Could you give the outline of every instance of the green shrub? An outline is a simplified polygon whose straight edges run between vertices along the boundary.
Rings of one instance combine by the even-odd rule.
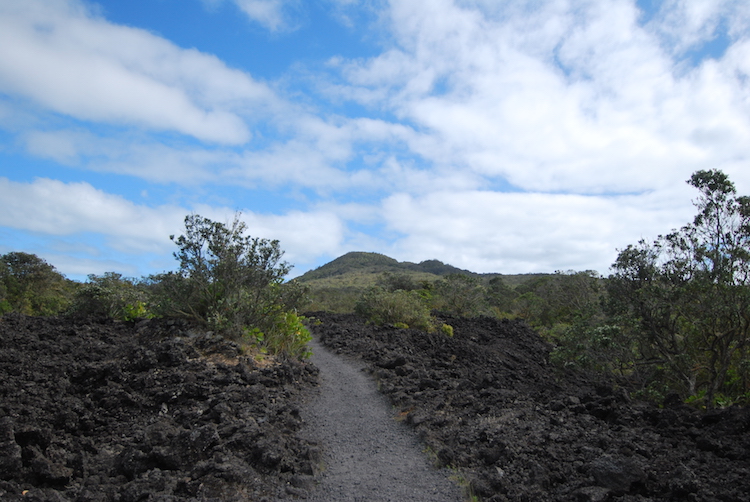
[[[550,360],[554,364],[567,367],[611,373],[616,373],[622,376],[628,375],[634,378],[636,352],[634,344],[623,334],[622,329],[616,325],[607,325],[589,326],[583,323],[567,325],[561,323],[546,332],[546,338],[556,345],[550,356]]]
[[[486,301],[487,293],[486,289],[477,278],[464,274],[450,274],[435,283],[434,303],[437,309],[444,312],[460,316],[475,316],[487,311],[488,306]]]
[[[11,252],[0,256],[0,314],[12,311],[28,315],[56,315],[64,311],[69,307],[75,284],[67,279],[52,266],[36,255],[22,252]]]
[[[269,353],[291,358],[304,359],[309,357],[311,353],[307,345],[313,338],[304,324],[306,318],[293,312],[287,312],[279,310],[276,314],[274,321],[270,325],[270,329],[264,332],[258,328],[246,329],[242,338],[245,343],[253,346],[264,353]]]
[[[400,290],[405,291],[411,291],[419,289],[420,287],[416,282],[413,277],[405,273],[399,273],[383,272],[377,282],[376,285],[387,291],[392,292]]]
[[[136,280],[122,277],[120,273],[108,272],[100,276],[92,274],[88,276],[88,282],[82,285],[75,294],[73,304],[68,312],[74,315],[86,315],[105,316],[121,320],[154,317],[147,307],[147,294]]]
[[[366,291],[355,305],[355,312],[369,321],[377,325],[401,323],[413,328],[428,331],[435,331],[435,322],[430,313],[429,307],[424,299],[417,292],[399,290],[390,292],[376,286]]]
[[[311,336],[295,311],[307,301],[308,288],[294,281],[284,283],[284,277],[292,267],[281,259],[283,254],[278,241],[245,236],[246,227],[237,214],[232,224],[228,226],[197,215],[190,215],[185,218],[185,234],[172,239],[180,249],[174,254],[180,263],[180,271],[150,277],[150,287],[154,312],[163,315],[176,315],[189,317],[204,323],[210,328],[228,338],[241,339],[269,353],[302,358],[308,355],[306,345]]]

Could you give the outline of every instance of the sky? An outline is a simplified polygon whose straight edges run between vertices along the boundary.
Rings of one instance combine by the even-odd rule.
[[[593,269],[606,276],[619,250],[642,239],[651,240],[693,220],[696,191],[684,182],[698,169],[721,169],[743,194],[750,194],[750,1],[733,0],[0,0],[0,253],[19,251],[37,254],[72,280],[111,271],[137,278],[178,268],[170,235],[183,233],[185,215],[196,214],[229,224],[239,211],[251,236],[278,240],[295,277],[351,251],[371,251],[412,263],[433,259],[476,272],[511,274]]]

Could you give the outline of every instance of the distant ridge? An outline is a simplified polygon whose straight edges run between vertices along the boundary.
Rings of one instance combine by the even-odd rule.
[[[441,280],[450,274],[460,274],[472,276],[486,286],[495,278],[500,278],[509,287],[514,288],[519,285],[551,274],[520,274],[508,275],[497,273],[476,273],[458,268],[435,259],[423,261],[419,263],[401,262],[380,253],[368,252],[349,252],[328,263],[297,277],[294,281],[304,284],[309,289],[310,311],[322,310],[334,312],[353,312],[361,295],[370,288],[382,282],[384,273],[396,274],[400,276],[405,276],[415,285],[422,287]]]
[[[328,278],[336,276],[354,273],[363,274],[374,274],[386,272],[396,273],[401,272],[419,272],[441,276],[458,273],[478,275],[444,263],[438,260],[427,260],[417,264],[409,262],[400,262],[383,254],[371,252],[349,252],[322,266],[308,272],[297,278],[298,282],[304,282]]]

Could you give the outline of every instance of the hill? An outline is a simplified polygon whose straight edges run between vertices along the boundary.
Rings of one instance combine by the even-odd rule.
[[[362,292],[375,285],[384,273],[404,275],[416,283],[434,282],[450,274],[463,274],[475,277],[486,283],[497,277],[501,277],[507,286],[514,288],[532,280],[541,278],[553,274],[524,274],[508,275],[496,273],[481,274],[458,268],[435,259],[426,260],[419,263],[401,262],[380,253],[366,252],[350,252],[300,276],[294,280],[309,287],[314,308],[339,312],[352,312],[354,303]]]
[[[409,262],[401,262],[382,254],[370,252],[350,252],[328,263],[297,278],[298,281],[308,283],[312,281],[350,274],[381,274],[385,272],[398,273],[406,273],[429,274],[437,276],[447,275],[453,273],[473,273],[443,263],[437,260],[428,260],[417,264]]]
[[[502,277],[506,284],[513,287],[533,279],[551,275],[543,273],[525,274],[478,273],[456,267],[442,262],[436,259],[426,260],[419,263],[405,262],[400,262],[383,254],[371,252],[349,252],[320,267],[307,272],[296,279],[299,283],[304,283],[312,287],[319,286],[336,286],[357,285],[364,288],[373,284],[382,273],[396,273],[408,275],[417,280],[429,280],[433,281],[450,274],[466,274],[488,281],[495,277]]]

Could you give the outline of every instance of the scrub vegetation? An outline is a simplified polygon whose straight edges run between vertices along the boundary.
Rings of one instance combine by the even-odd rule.
[[[283,281],[292,266],[282,260],[283,254],[278,241],[246,236],[246,225],[236,216],[229,226],[198,215],[188,215],[185,219],[185,234],[172,238],[179,250],[173,254],[179,263],[179,270],[138,279],[125,277],[115,272],[89,276],[84,284],[68,280],[42,259],[34,255],[16,252],[3,255],[0,260],[0,313],[14,312],[30,315],[64,315],[80,317],[103,317],[127,321],[143,318],[173,317],[190,319],[229,339],[242,342],[252,350],[273,355],[297,358],[305,358],[310,335],[297,311],[305,302],[307,289],[294,282]]]
[[[598,373],[619,378],[636,396],[661,402],[669,396],[705,409],[750,401],[750,358],[748,352],[750,316],[750,198],[737,195],[735,185],[719,170],[696,171],[687,182],[698,191],[694,220],[650,242],[644,240],[620,250],[607,278],[594,271],[559,271],[553,274],[519,275],[475,274],[433,261],[420,264],[403,263],[371,253],[351,253],[297,279],[310,287],[314,308],[339,313],[356,312],[375,323],[411,327],[417,317],[420,328],[438,326],[438,320],[424,321],[424,315],[479,316],[524,320],[554,346],[550,359],[560,367]]]
[[[241,341],[261,352],[304,358],[309,335],[301,311],[355,312],[375,324],[448,333],[450,326],[439,320],[440,316],[479,317],[523,320],[554,346],[550,359],[560,367],[601,373],[622,379],[635,395],[659,401],[675,393],[683,401],[706,409],[750,400],[750,358],[747,351],[750,321],[750,198],[737,195],[734,184],[719,170],[696,171],[687,182],[698,191],[695,220],[652,241],[637,242],[620,251],[608,278],[590,270],[528,275],[475,274],[434,260],[417,263],[399,262],[382,254],[357,252],[347,254],[292,281],[284,281],[291,268],[285,261],[278,241],[250,237],[238,216],[228,225],[195,214],[185,217],[185,234],[173,237],[179,270],[139,279],[127,278],[113,272],[92,276],[83,284],[67,280],[54,267],[35,255],[15,251],[0,257],[0,311],[37,315],[65,314],[109,317],[122,320],[174,316],[189,318],[230,339]]]

